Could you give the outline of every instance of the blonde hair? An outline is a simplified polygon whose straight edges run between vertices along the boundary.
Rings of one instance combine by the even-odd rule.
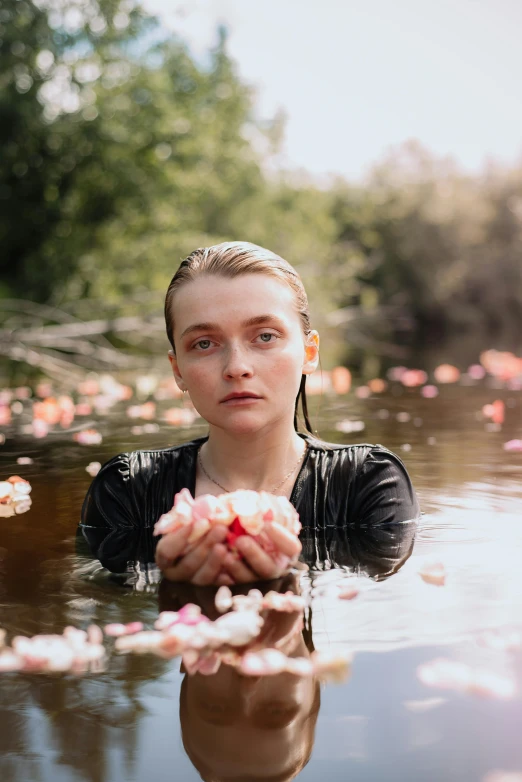
[[[306,338],[311,332],[308,299],[302,280],[291,264],[278,255],[267,249],[251,243],[237,241],[223,243],[194,250],[180,265],[169,285],[165,300],[165,316],[167,336],[175,354],[173,300],[174,294],[183,285],[196,279],[201,276],[215,274],[229,279],[248,274],[266,274],[286,283],[293,291],[297,311],[300,317],[303,332]],[[308,414],[306,394],[305,389],[306,377],[303,373],[295,405],[294,426],[297,431],[297,412],[300,398],[305,425],[309,432],[313,433]]]

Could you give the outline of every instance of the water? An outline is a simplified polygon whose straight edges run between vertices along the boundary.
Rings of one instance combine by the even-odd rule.
[[[501,651],[482,643],[490,631],[522,630],[522,454],[504,452],[502,443],[522,436],[521,392],[455,386],[442,388],[439,398],[425,401],[414,391],[362,400],[321,402],[315,416],[321,437],[338,442],[380,442],[404,458],[424,510],[412,554],[395,574],[381,581],[360,576],[361,592],[353,601],[338,601],[339,582],[356,578],[353,573],[326,566],[302,575],[301,589],[311,598],[311,636],[316,649],[351,648],[355,654],[350,677],[345,683],[321,685],[320,696],[312,684],[287,676],[241,683],[224,667],[216,677],[184,677],[177,660],[165,661],[152,656],[112,657],[105,673],[81,677],[4,674],[0,681],[0,777],[11,782],[139,782],[201,779],[182,744],[207,779],[289,779],[312,752],[298,780],[391,780],[476,782],[496,770],[522,772],[520,729],[522,722],[522,651]],[[0,521],[0,624],[13,633],[60,632],[65,625],[142,619],[150,626],[169,600],[144,573],[122,585],[77,550],[75,536],[80,506],[90,480],[84,468],[92,460],[102,461],[121,450],[166,445],[204,434],[201,424],[176,432],[164,426],[151,434],[129,436],[129,420],[117,411],[98,424],[105,436],[102,446],[80,446],[65,436],[51,435],[45,440],[9,439],[0,450],[0,478],[19,473],[33,484],[33,507],[25,514]],[[441,656],[516,676],[519,694],[506,701],[428,687],[417,678],[416,666]],[[496,397],[506,401],[506,421],[500,431],[488,431],[479,410]],[[448,581],[443,588],[423,583],[417,572],[426,558],[445,562]],[[337,422],[353,418],[363,420],[366,430],[349,435],[335,429]],[[184,598],[209,600],[206,590],[188,591]],[[22,467],[15,463],[18,455],[32,456],[34,464]],[[411,420],[399,421],[396,415],[407,412]]]

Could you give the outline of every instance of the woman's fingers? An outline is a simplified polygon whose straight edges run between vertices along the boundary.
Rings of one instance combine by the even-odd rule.
[[[186,582],[201,586],[214,583],[211,579],[211,575],[207,575],[208,580],[205,579],[205,573],[214,573],[215,579],[221,570],[222,564],[226,551],[223,554],[214,552],[213,548],[206,550],[203,557],[186,562],[185,556],[179,561],[163,569],[164,576],[171,581]],[[205,567],[210,558],[210,565],[205,571]],[[197,574],[202,570],[202,574],[197,579]]]
[[[228,586],[232,586],[235,582],[231,575],[229,573],[222,571],[218,576],[215,582],[215,585],[220,586],[224,585]]]
[[[236,540],[236,545],[239,551],[243,556],[245,561],[244,564],[255,574],[255,578],[262,579],[271,579],[277,577],[280,573],[280,569],[276,561],[266,552],[261,547],[257,542],[248,536],[242,536]],[[235,572],[231,573],[235,578]]]
[[[174,532],[165,534],[158,542],[155,555],[157,565],[163,570],[177,558],[182,554],[186,546],[190,532],[190,527],[184,526]]]
[[[291,558],[298,556],[301,551],[302,547],[300,540],[298,538],[277,522],[273,522],[265,524],[265,531],[278,550],[282,553]]]
[[[192,581],[195,574],[204,564],[214,546],[225,539],[228,530],[222,525],[218,525],[210,530],[186,555],[182,555],[184,548],[178,541],[173,541],[169,546],[165,545],[161,550],[156,552],[156,560],[168,579],[180,581]],[[158,542],[158,549],[162,542]],[[168,534],[163,538],[169,538]],[[172,556],[172,552],[178,552]],[[175,561],[180,557],[179,562]]]
[[[250,583],[263,578],[250,569],[246,563],[235,555],[229,552],[224,561],[224,566],[227,572],[232,578],[234,583],[242,584],[243,583]]]
[[[205,536],[189,553],[184,556],[179,563],[180,575],[181,580],[189,579],[192,580],[192,576],[200,569],[207,559],[214,545],[223,542],[226,536],[226,528],[222,525],[213,528]]]
[[[278,550],[275,555],[268,554],[254,539],[246,535],[239,537],[236,541],[236,547],[242,556],[241,559],[229,552],[224,562],[227,572],[231,575],[235,583],[246,583],[258,580],[265,580],[277,578],[286,571],[292,560],[296,558],[302,548],[299,541],[278,524],[276,529],[272,531],[271,538]]]
[[[197,585],[245,583],[276,578],[287,569],[289,562],[297,558],[301,550],[301,541],[276,522],[265,525],[266,532],[277,550],[277,554],[273,556],[269,554],[250,536],[245,535],[237,538],[236,545],[242,557],[236,557],[228,551],[224,544],[228,529],[223,525],[215,526],[185,554],[191,527],[185,527],[163,536],[156,546],[156,562],[168,579],[175,581],[189,581]]]
[[[222,544],[215,544],[201,566],[193,575],[191,579],[192,583],[203,586],[206,585],[215,584],[222,569],[224,560],[227,554],[227,547]]]

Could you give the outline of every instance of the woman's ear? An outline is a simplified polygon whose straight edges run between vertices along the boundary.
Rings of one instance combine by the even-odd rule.
[[[187,388],[180,374],[177,359],[175,354],[173,350],[168,350],[168,356],[176,383],[179,389],[184,392]]]
[[[320,341],[318,332],[316,330],[312,330],[306,337],[305,342],[305,357],[302,369],[302,374],[312,374],[317,369],[319,358],[319,345]]]

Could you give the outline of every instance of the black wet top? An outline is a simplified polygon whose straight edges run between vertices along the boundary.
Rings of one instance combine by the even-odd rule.
[[[339,445],[323,442],[307,434],[298,433],[309,445],[289,500],[298,511],[303,527],[301,535],[304,551],[313,542],[313,549],[317,549],[317,534],[325,540],[350,528],[371,529],[386,527],[388,536],[397,525],[417,520],[420,514],[418,501],[406,469],[400,459],[381,445]],[[93,553],[105,567],[114,572],[123,572],[129,563],[137,561],[152,562],[158,538],[153,535],[154,523],[173,506],[175,493],[186,487],[194,496],[198,448],[209,438],[201,437],[184,444],[162,449],[119,454],[105,464],[91,484],[83,505],[80,528]]]
[[[404,524],[417,521],[420,514],[418,502],[406,469],[399,458],[381,445],[342,445],[323,442],[300,432],[308,444],[307,452],[289,499],[298,511],[302,525],[303,557],[310,565],[331,555],[333,550],[340,550],[341,564],[353,564],[353,531],[357,529],[357,540],[370,540],[370,560],[384,558],[389,562],[380,572],[393,572],[395,564],[410,556],[415,524]],[[80,528],[93,554],[112,572],[123,572],[131,561],[153,562],[157,537],[152,536],[155,522],[172,507],[175,493],[186,487],[194,496],[198,450],[208,437],[202,437],[181,445],[155,450],[143,450],[120,454],[106,463],[92,482],[83,504]]]

